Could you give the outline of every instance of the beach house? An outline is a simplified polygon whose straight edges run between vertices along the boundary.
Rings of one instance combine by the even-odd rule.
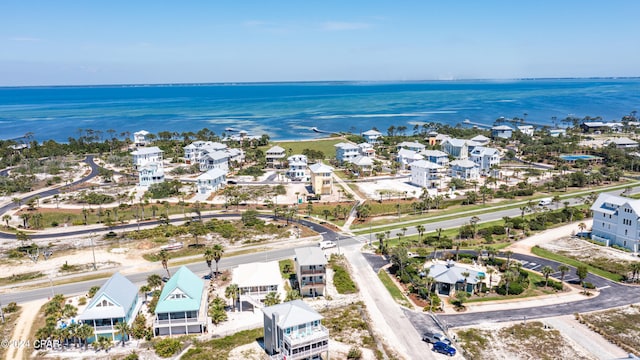
[[[447,169],[437,164],[424,160],[421,160],[411,163],[411,183],[422,188],[433,189],[438,189],[442,188],[442,183],[443,173]]]
[[[207,312],[208,296],[204,285],[204,281],[192,272],[187,267],[182,266],[167,282],[164,286],[160,295],[155,311],[155,318],[153,324],[154,336],[192,334],[205,332],[207,323]]]
[[[613,143],[615,147],[619,149],[637,148],[639,143],[626,137],[617,137],[615,138],[609,139],[605,141],[605,145],[607,146]]]
[[[558,137],[562,136],[562,137],[566,136],[566,129],[549,129],[548,132],[549,136],[554,137]]]
[[[266,155],[266,161],[267,167],[278,168],[282,166],[282,163],[286,156],[286,150],[281,147],[276,145],[267,150]]]
[[[312,297],[319,296],[323,296],[325,292],[326,280],[326,269],[327,261],[323,252],[318,246],[312,247],[294,248],[295,260],[295,265],[297,281],[300,293],[303,297],[308,296]]]
[[[209,141],[195,141],[188,145],[183,148],[184,152],[185,163],[188,164],[198,163],[203,155],[207,153],[212,153],[216,151],[223,151],[227,149],[227,145],[220,143]]]
[[[424,160],[424,157],[416,152],[416,151],[404,148],[401,148],[398,152],[396,159],[400,166],[400,169],[405,169],[413,163],[420,160]]]
[[[450,296],[457,291],[465,291],[470,294],[473,293],[475,287],[478,286],[485,274],[484,272],[467,267],[460,266],[451,260],[450,260],[445,263],[436,263],[429,266],[429,276],[433,277],[435,283],[435,287],[438,294]]]
[[[376,153],[376,152],[372,144],[368,143],[360,143],[359,145],[358,143],[359,150],[359,154],[363,156],[374,158]]]
[[[343,165],[346,163],[350,163],[355,158],[360,155],[360,148],[356,145],[349,143],[342,142],[334,145],[336,149],[336,158],[339,164]]]
[[[360,174],[371,174],[371,173],[373,169],[373,165],[374,163],[372,158],[366,156],[358,155],[358,156],[351,160],[351,164],[355,167]]]
[[[491,128],[491,132],[493,139],[498,138],[507,139],[511,138],[513,133],[513,129],[509,126],[505,125],[499,125]]]
[[[640,228],[639,224],[640,212],[640,200],[605,193],[601,193],[591,207],[593,214],[593,222],[591,236],[592,239],[603,243],[607,246],[617,245],[636,253],[640,252]]]
[[[490,143],[490,138],[480,134],[470,139],[472,141],[478,145],[479,146],[485,146]]]
[[[333,168],[322,163],[317,163],[309,166],[310,173],[311,177],[311,183],[312,191],[316,194],[321,195],[325,195],[332,194],[333,190]]]
[[[239,294],[240,312],[244,308],[243,304],[246,303],[252,305],[253,309],[258,308],[262,308],[265,297],[272,292],[280,294],[283,282],[280,272],[279,264],[276,260],[271,262],[261,262],[241,264],[237,267],[233,269],[232,278],[233,283],[237,284],[239,289]]]
[[[163,159],[163,151],[158,148],[159,147],[146,147],[137,149],[131,153],[133,160],[133,164],[135,169],[137,170],[148,164],[153,163],[162,163]]]
[[[455,160],[450,163],[451,169],[451,177],[457,178],[465,180],[475,180],[479,178],[479,167],[476,163],[472,161],[467,159],[461,160]]]
[[[224,187],[227,181],[226,179],[227,171],[218,168],[214,168],[197,177],[197,185],[198,193],[205,194],[216,191]]]
[[[449,135],[444,134],[440,134],[434,131],[435,132],[430,132],[427,137],[427,140],[430,146],[432,146],[441,145],[444,140],[451,138]]]
[[[406,149],[411,150],[415,152],[420,152],[426,149],[426,146],[423,144],[415,142],[402,142],[398,144],[397,145],[396,147],[399,152],[402,149]]]
[[[271,359],[286,360],[293,360],[329,358],[329,330],[321,324],[323,317],[303,301],[299,299],[268,307],[263,309],[264,337],[264,348]]]
[[[468,144],[469,140],[463,139],[450,138],[446,138],[441,142],[442,151],[458,159],[464,159],[468,158],[469,148]]]
[[[148,163],[141,167],[138,171],[139,183],[138,181],[139,186],[150,186],[150,185],[164,182],[165,178],[164,170],[162,163]]]
[[[438,150],[425,150],[420,153],[424,158],[424,159],[428,161],[439,165],[445,167],[449,166],[449,155],[446,153],[442,151]]]
[[[140,308],[141,304],[138,294],[138,288],[130,281],[118,272],[115,272],[95,294],[85,309],[77,318],[78,321],[93,326],[95,337],[89,340],[92,341],[99,337],[106,337],[113,341],[120,340],[122,335],[117,334],[116,324],[120,322],[125,322],[131,325],[137,314]]]
[[[483,147],[476,147],[470,154],[469,159],[478,165],[481,174],[485,175],[489,174],[490,170],[500,164],[500,154],[499,150],[495,148]]]
[[[229,168],[229,157],[226,151],[222,150],[204,150],[202,154],[198,159],[199,167],[200,171],[207,171],[213,169],[219,169],[228,172]]]
[[[530,125],[520,125],[522,126],[517,126],[517,130],[521,132],[523,135],[532,136],[534,135],[534,127]]]
[[[133,133],[133,140],[134,144],[136,147],[145,146],[149,143],[148,136],[150,133],[145,130],[141,130]]]
[[[372,130],[365,131],[362,135],[368,143],[373,145],[381,142],[382,135],[383,134],[378,131],[374,129],[370,129]]]
[[[287,158],[288,165],[288,169],[286,175],[289,179],[295,180],[308,181],[310,178],[307,172],[307,156],[299,154],[295,154]]]

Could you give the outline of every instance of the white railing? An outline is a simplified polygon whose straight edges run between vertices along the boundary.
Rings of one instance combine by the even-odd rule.
[[[107,331],[113,331],[114,327],[110,325],[105,325],[107,326],[95,326],[94,329],[96,332]]]
[[[296,347],[303,343],[314,342],[319,339],[326,338],[328,339],[329,333],[327,328],[321,325],[320,326],[311,328],[310,330],[302,332],[296,331],[292,331],[291,334],[284,334],[285,341],[292,345],[291,348]]]
[[[303,350],[293,354],[286,355],[287,360],[294,360],[303,359],[328,351],[328,343],[327,345],[323,345],[312,349],[307,350]]]
[[[175,319],[157,320],[157,318],[154,322],[155,325],[175,325],[194,324],[198,324],[202,322],[197,318],[183,318],[181,319]]]

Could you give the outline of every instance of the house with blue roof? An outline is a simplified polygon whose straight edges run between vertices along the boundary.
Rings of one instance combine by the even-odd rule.
[[[169,280],[164,286],[159,298],[155,311],[155,318],[153,326],[155,336],[170,335],[168,336],[187,334],[202,333],[206,330],[207,320],[207,295],[205,291],[204,281],[183,265]]]
[[[139,299],[137,287],[125,277],[119,273],[114,273],[98,291],[82,313],[78,316],[77,320],[89,325],[93,327],[95,336],[90,342],[94,341],[98,337],[105,337],[114,341],[121,340],[121,335],[116,335],[115,327],[118,322],[125,322],[131,325],[137,314],[142,303]]]
[[[433,277],[434,279],[436,291],[440,294],[450,296],[457,291],[465,291],[471,294],[474,290],[474,288],[479,287],[485,278],[485,272],[458,265],[451,260],[450,260],[445,263],[435,263],[429,267],[429,276]]]

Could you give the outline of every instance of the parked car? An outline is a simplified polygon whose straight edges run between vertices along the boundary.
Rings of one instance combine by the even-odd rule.
[[[423,334],[422,340],[426,342],[431,343],[442,342],[449,345],[451,344],[451,342],[444,334],[440,333],[427,332]]]
[[[443,342],[438,341],[433,344],[433,346],[432,351],[437,352],[451,356],[455,356],[456,352],[456,349],[449,345]]]
[[[335,242],[331,241],[323,241],[319,243],[319,245],[320,249],[324,250],[325,249],[336,247],[337,245]]]

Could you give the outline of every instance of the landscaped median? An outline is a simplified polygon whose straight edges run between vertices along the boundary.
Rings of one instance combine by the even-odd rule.
[[[576,267],[582,266],[586,266],[589,272],[594,274],[608,279],[614,281],[619,282],[623,280],[624,276],[616,273],[610,272],[599,267],[596,267],[589,263],[582,262],[573,258],[555,253],[535,245],[531,250],[532,253],[537,256],[569,265]],[[605,266],[606,264],[599,263],[600,266]]]
[[[409,300],[403,295],[401,291],[390,276],[387,273],[383,268],[378,272],[378,276],[382,283],[389,292],[393,299],[399,304],[407,307],[411,307]]]

